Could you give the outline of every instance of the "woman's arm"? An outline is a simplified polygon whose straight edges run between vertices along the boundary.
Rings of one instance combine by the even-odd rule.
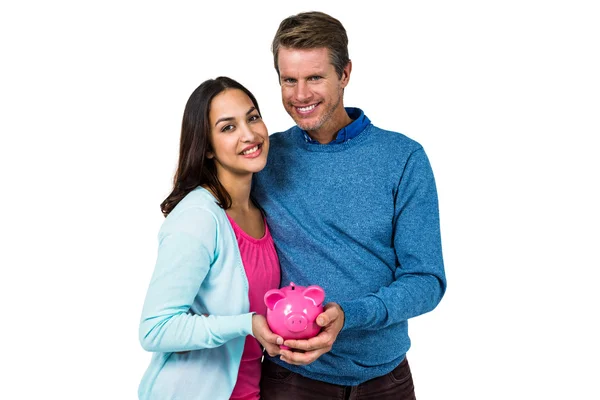
[[[189,310],[214,261],[216,242],[217,223],[212,213],[201,208],[193,208],[183,212],[174,219],[165,222],[159,234],[158,255],[153,275],[145,299],[139,329],[139,336],[142,347],[147,351],[158,352],[176,352],[218,347],[231,339],[252,334],[252,313],[230,316],[209,316],[190,314]]]

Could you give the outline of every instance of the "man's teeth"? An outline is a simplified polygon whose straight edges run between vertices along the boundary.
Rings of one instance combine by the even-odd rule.
[[[258,145],[257,145],[254,147],[249,149],[242,152],[243,155],[247,155],[255,152],[258,150]]]
[[[299,111],[304,112],[310,111],[311,110],[315,108],[316,106],[316,104],[313,104],[313,105],[305,107],[297,107]]]

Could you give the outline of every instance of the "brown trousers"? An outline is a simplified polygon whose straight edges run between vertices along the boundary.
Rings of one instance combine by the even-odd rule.
[[[406,357],[397,368],[385,375],[365,382],[356,386],[341,386],[310,379],[302,376],[265,359],[263,362],[261,382],[261,400],[326,400],[330,399],[351,400],[415,400],[414,386],[410,369]]]

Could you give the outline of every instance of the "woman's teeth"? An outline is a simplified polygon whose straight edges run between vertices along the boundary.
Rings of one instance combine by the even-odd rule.
[[[253,153],[257,151],[259,146],[257,145],[254,147],[249,149],[242,152],[243,155],[247,155]]]

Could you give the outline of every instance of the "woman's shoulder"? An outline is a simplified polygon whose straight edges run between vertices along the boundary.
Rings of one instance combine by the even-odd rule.
[[[209,191],[199,186],[186,195],[173,209],[166,218],[161,228],[161,233],[184,232],[192,234],[205,234],[209,228],[216,227],[223,222],[225,215],[224,210],[217,204],[216,199]]]
[[[177,205],[172,211],[182,212],[189,209],[198,208],[204,208],[208,210],[213,212],[217,211],[221,209],[217,204],[217,200],[210,191],[202,187],[197,187],[188,193]]]

